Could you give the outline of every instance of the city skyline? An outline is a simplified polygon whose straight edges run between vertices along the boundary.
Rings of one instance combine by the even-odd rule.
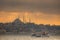
[[[36,17],[39,16],[37,13],[36,13],[35,15],[34,14],[32,15],[32,13],[29,14],[28,12],[25,12],[25,15],[24,12],[21,12],[21,15],[20,15],[20,12],[10,12],[10,14],[8,14],[2,17],[0,17],[0,22],[2,22],[2,23],[9,23],[9,22],[13,22],[16,18],[19,18],[22,22],[26,22],[27,23],[27,22],[35,23],[35,24],[50,24],[50,25],[60,25],[60,21],[58,21],[58,16],[54,18],[57,18],[57,19],[53,19],[55,15],[53,16],[53,15],[50,15],[50,18],[47,17],[48,15],[39,14],[43,16],[40,16],[40,17],[42,17],[42,18]],[[9,13],[8,11],[7,13]],[[49,19],[48,21],[47,19]],[[5,19],[5,18],[7,18]],[[31,20],[29,21],[29,20]],[[50,21],[50,20],[52,20]],[[53,20],[55,20],[53,21]],[[37,15],[36,14],[37,14]],[[45,16],[46,16],[46,17]],[[24,18],[23,18],[24,17]],[[44,18],[45,17],[45,18]],[[44,20],[45,19],[45,20]],[[55,21],[55,22],[54,22]]]
[[[58,0],[0,0],[0,22],[1,22],[5,23],[14,21],[19,15],[19,18],[22,22],[23,20],[23,15],[24,17],[24,22],[29,22],[29,18],[31,23],[32,22],[36,24],[49,24],[54,25],[52,24],[59,25],[60,25],[60,1]]]

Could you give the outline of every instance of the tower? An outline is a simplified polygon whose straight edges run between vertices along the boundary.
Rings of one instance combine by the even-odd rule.
[[[31,20],[29,15],[29,23],[31,23]]]
[[[25,14],[23,14],[23,21],[25,24]]]

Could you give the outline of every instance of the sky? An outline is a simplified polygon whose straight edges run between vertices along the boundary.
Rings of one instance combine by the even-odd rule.
[[[60,25],[60,0],[0,0],[0,22],[6,23],[7,22],[12,22],[17,18],[19,17],[20,20],[24,22],[29,22],[30,19],[30,22],[38,24],[53,24]],[[23,16],[24,18],[26,20],[23,20]]]

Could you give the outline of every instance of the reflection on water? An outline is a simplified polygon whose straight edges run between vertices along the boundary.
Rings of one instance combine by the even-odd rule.
[[[56,36],[44,37],[33,37],[29,35],[25,36],[27,35],[0,35],[0,40],[60,40],[60,36]]]

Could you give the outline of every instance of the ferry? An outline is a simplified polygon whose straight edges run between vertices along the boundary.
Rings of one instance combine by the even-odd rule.
[[[33,35],[31,36],[42,37],[49,37],[48,33],[46,32],[36,32],[31,34]]]

